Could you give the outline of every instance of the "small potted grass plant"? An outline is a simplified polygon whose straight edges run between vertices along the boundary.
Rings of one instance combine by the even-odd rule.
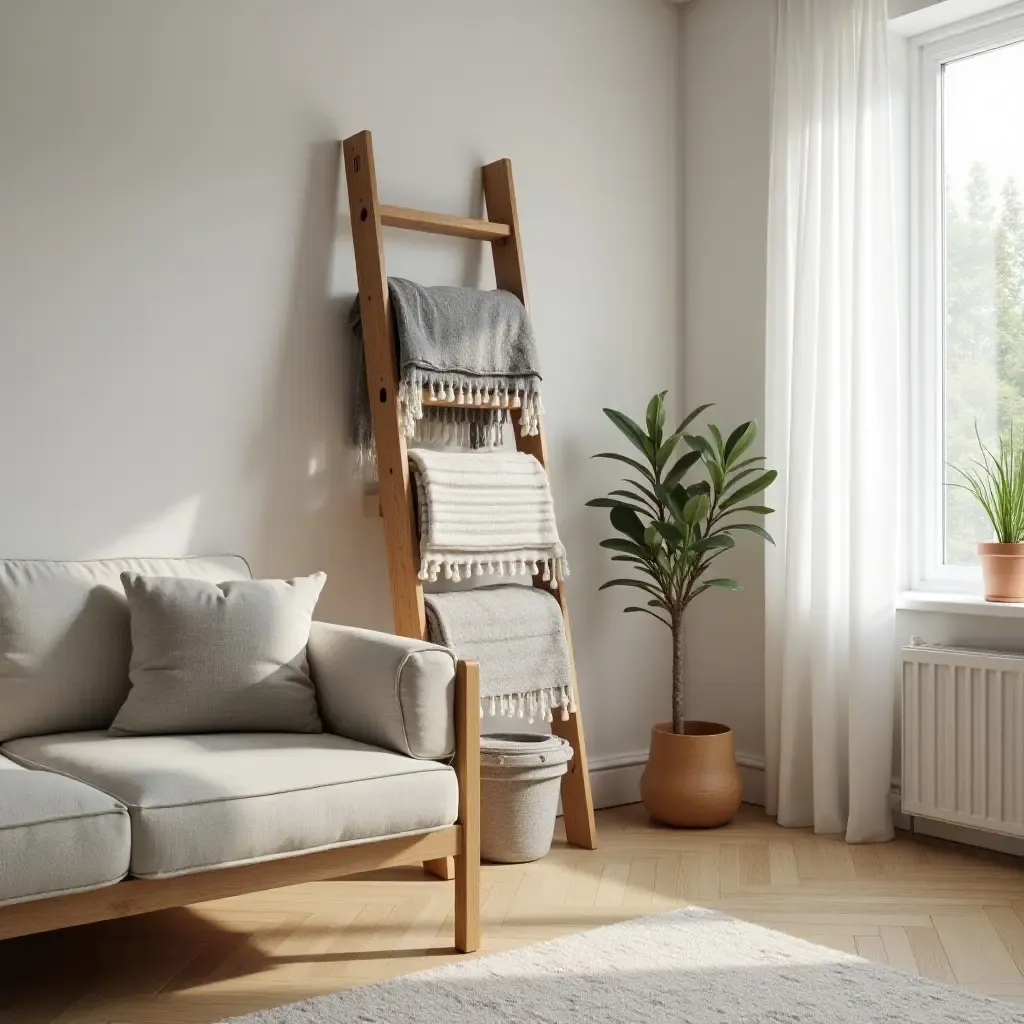
[[[641,795],[652,818],[673,826],[706,827],[726,824],[739,808],[742,792],[731,729],[721,724],[688,720],[684,713],[684,613],[693,600],[710,589],[739,590],[738,580],[709,574],[712,564],[745,534],[774,543],[759,521],[773,510],[757,503],[757,497],[775,480],[776,472],[764,469],[764,457],[747,455],[757,436],[757,423],[744,421],[726,436],[712,423],[703,434],[687,428],[709,405],[691,411],[674,431],[666,433],[665,391],[651,398],[643,427],[619,411],[604,409],[606,415],[642,458],[606,451],[594,456],[625,464],[633,472],[623,487],[586,504],[607,509],[616,535],[601,542],[616,563],[625,563],[637,575],[609,580],[600,589],[624,586],[640,593],[644,603],[627,606],[624,611],[649,615],[670,630],[672,641],[672,721],[653,725],[649,758],[641,783]]]
[[[950,466],[962,480],[948,485],[968,491],[981,506],[993,528],[995,540],[979,542],[977,547],[984,581],[985,600],[993,602],[1024,602],[1024,446],[1016,436],[1012,423],[1007,434],[1000,437],[995,451],[983,442],[975,424],[980,457],[971,460],[968,466]]]

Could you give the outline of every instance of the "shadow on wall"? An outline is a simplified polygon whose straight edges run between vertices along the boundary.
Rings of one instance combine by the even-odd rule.
[[[253,471],[263,478],[262,514],[249,544],[257,576],[293,576],[324,569],[329,577],[317,610],[317,618],[380,626],[388,609],[388,594],[382,537],[378,525],[363,519],[361,483],[355,474],[355,456],[349,440],[353,368],[349,356],[353,342],[346,321],[353,294],[331,296],[334,258],[349,258],[336,234],[340,157],[336,141],[317,142],[310,148],[309,165],[287,315],[280,342],[277,368],[270,376],[270,392],[261,404],[262,423],[252,440],[250,458]]]

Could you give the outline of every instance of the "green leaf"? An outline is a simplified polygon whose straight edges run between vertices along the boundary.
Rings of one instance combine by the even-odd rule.
[[[734,539],[725,532],[720,532],[704,538],[694,545],[694,550],[700,552],[705,552],[711,550],[719,550],[724,551],[732,548],[736,545]]]
[[[735,489],[742,480],[747,479],[756,474],[764,472],[763,467],[750,467],[741,471],[735,467],[727,471],[727,477],[724,492],[727,493]]]
[[[628,502],[636,503],[636,510],[650,516],[657,514],[659,510],[659,505],[653,497],[653,492],[646,488],[641,488],[633,482],[635,490],[613,489],[608,493],[612,496],[616,496],[627,499]],[[628,479],[626,482],[633,483]]]
[[[655,451],[653,443],[638,424],[626,415],[613,409],[605,408],[603,412],[629,441],[653,462]]]
[[[712,407],[713,403],[707,403],[696,408],[684,418],[676,429],[675,433],[682,433],[685,428],[698,416],[707,409]]]
[[[644,531],[643,541],[645,545],[653,550],[657,550],[661,545],[662,541],[662,537],[656,528],[656,525],[653,523],[648,525]]]
[[[744,460],[741,462],[734,465],[730,463],[729,470],[734,473],[747,468],[753,466],[757,463],[762,463],[766,460],[766,456],[755,456]]]
[[[715,578],[704,582],[703,587],[708,588],[715,587],[734,591],[738,591],[742,589],[741,585],[737,580],[726,578]]]
[[[645,496],[652,504],[655,508],[659,506],[657,495],[649,488],[630,478],[623,478],[623,482],[636,489],[636,491]]]
[[[655,466],[658,473],[662,471],[675,449],[682,435],[678,434],[671,434],[661,445],[657,451],[655,459]]]
[[[655,521],[651,525],[672,548],[675,549],[684,546],[684,538],[681,532],[674,524],[660,521]]]
[[[663,489],[663,495],[664,501],[670,512],[677,524],[681,525],[685,524],[683,512],[686,503],[689,497],[687,490],[682,484],[677,484],[670,489]]]
[[[638,543],[644,543],[644,526],[636,512],[631,509],[620,506],[614,506],[609,513],[611,524],[615,529]]]
[[[666,475],[662,483],[664,487],[670,489],[682,480],[688,470],[699,461],[701,457],[699,451],[689,451],[681,456]],[[681,434],[677,435],[673,435],[681,438]]]
[[[688,499],[682,510],[682,518],[684,522],[691,526],[701,521],[706,517],[710,504],[707,495],[698,493]]]
[[[763,491],[777,478],[777,471],[770,470],[757,477],[752,481],[744,485],[730,495],[720,506],[723,511],[734,506]]]
[[[625,507],[639,513],[650,515],[650,510],[638,504],[634,504],[614,498],[607,497],[591,499],[584,504],[588,507],[603,508]]]
[[[760,515],[768,515],[774,513],[775,510],[769,507],[761,505],[748,505],[750,506],[733,507],[728,510],[730,515],[742,513],[748,513]]]
[[[699,451],[705,461],[716,461],[716,454],[712,445],[703,436],[699,435],[684,434],[682,439],[694,450]]]
[[[600,585],[599,591],[616,586],[630,587],[642,590],[656,597],[660,597],[660,591],[652,584],[640,580],[629,578],[617,578],[606,582]]]
[[[716,424],[709,424],[708,429],[711,434],[714,441],[716,452],[719,457],[723,457],[724,453],[724,441],[720,430]]]
[[[748,421],[735,428],[726,442],[724,452],[724,460],[727,467],[734,461],[740,458],[757,437],[757,424],[753,421]]]
[[[646,562],[632,555],[615,555],[611,557],[611,561],[627,562],[631,564],[640,572],[648,576],[656,583],[660,586],[661,582],[650,561]]]
[[[609,538],[601,541],[598,545],[609,550],[635,555],[646,563],[651,562],[651,554],[647,550],[637,543],[621,538]]]
[[[653,484],[656,480],[650,469],[632,458],[617,453],[607,452],[601,452],[590,457],[595,458],[604,458],[619,461],[628,465],[639,472]]]
[[[667,620],[656,613],[649,610],[649,609],[636,606],[628,606],[622,610],[626,612],[642,612],[649,615],[654,618],[659,622],[671,629],[671,623]]]
[[[706,467],[716,494],[721,494],[724,488],[725,478],[725,473],[721,466],[718,462],[707,462]]]
[[[775,542],[769,533],[761,527],[755,524],[745,523],[724,526],[723,529],[728,531],[741,530],[754,533],[760,536],[774,546]]]
[[[663,391],[651,398],[646,411],[646,421],[648,436],[652,440],[655,450],[661,445],[663,429],[666,416],[664,398],[667,392]]]

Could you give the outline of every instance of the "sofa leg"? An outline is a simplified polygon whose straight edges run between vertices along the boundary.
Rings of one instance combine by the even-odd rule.
[[[480,947],[480,791],[479,728],[479,669],[477,663],[460,661],[457,666],[455,715],[456,727],[456,746],[455,767],[459,784],[459,823],[461,827],[460,852],[454,857],[455,889],[455,946],[460,952],[469,953]]]
[[[455,945],[458,952],[469,953],[479,950],[481,938],[480,905],[480,872],[479,853],[477,852],[474,859],[467,854],[460,855],[455,858]]]
[[[453,858],[449,857],[423,861],[424,870],[429,874],[442,880],[449,881],[455,878],[454,863]]]

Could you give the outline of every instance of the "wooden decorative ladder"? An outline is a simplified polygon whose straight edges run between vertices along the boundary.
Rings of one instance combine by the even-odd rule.
[[[490,242],[497,287],[517,295],[529,311],[522,250],[510,160],[500,159],[481,168],[488,220],[465,218],[380,204],[378,200],[371,134],[364,130],[342,142],[342,156],[345,164],[361,313],[366,372],[378,462],[380,511],[383,517],[395,631],[401,635],[426,639],[426,624],[422,583],[419,579],[419,546],[405,438],[401,429],[398,396],[399,374],[390,311],[382,228],[386,226]],[[556,593],[564,618],[576,711],[564,722],[554,713],[553,732],[570,743],[576,753],[560,785],[566,838],[571,844],[587,849],[596,849],[596,832],[580,706],[572,649],[565,584],[561,583]],[[536,457],[550,475],[543,426],[537,435],[522,435],[519,410],[509,409],[518,449]],[[427,869],[447,879],[453,875],[450,861],[427,863]],[[424,391],[423,405],[454,406],[456,402],[432,397]],[[534,586],[545,586],[539,575],[533,578]]]

